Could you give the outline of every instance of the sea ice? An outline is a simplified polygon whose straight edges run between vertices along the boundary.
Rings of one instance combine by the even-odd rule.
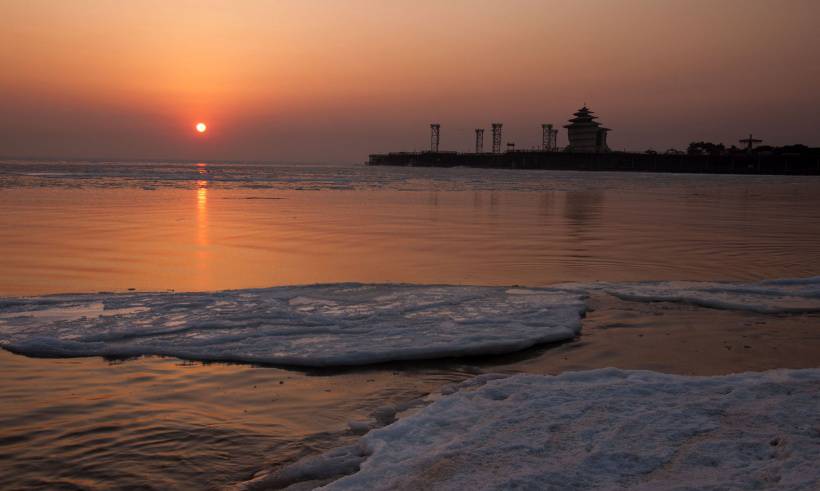
[[[715,308],[778,314],[820,312],[820,277],[763,281],[756,283],[672,282],[562,284],[547,288],[518,288],[384,284],[334,284],[196,293],[71,294],[28,298],[0,298],[0,346],[17,353],[43,357],[164,355],[206,361],[231,361],[320,367],[460,356],[509,353],[543,343],[570,339],[579,334],[587,293],[603,291],[629,301],[652,302],[659,301],[680,302]]]
[[[570,339],[579,333],[585,307],[582,294],[555,289],[510,289],[494,287],[333,284],[202,293],[141,293],[50,296],[34,298],[0,299],[0,346],[17,353],[43,357],[170,355],[186,359],[280,364],[317,367],[366,364],[391,361],[514,352],[537,344]]]
[[[680,281],[601,284],[597,287],[621,299],[633,301],[663,301],[687,303],[711,308],[746,311],[762,313],[803,313],[820,311],[820,277],[773,280],[751,283],[686,282]]]
[[[610,489],[767,489],[816,490],[820,485],[820,369],[774,371],[715,377],[686,377],[649,372],[607,369],[566,373],[558,376],[518,375],[502,378],[482,375],[466,382],[457,392],[444,396],[418,413],[366,434],[357,444],[297,463],[248,484],[245,489],[300,482],[325,483],[330,477],[354,472],[322,487],[327,490],[468,489],[528,489],[551,490]]]

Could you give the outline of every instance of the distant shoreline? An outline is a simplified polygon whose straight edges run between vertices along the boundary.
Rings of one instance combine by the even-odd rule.
[[[370,155],[367,165],[374,166],[447,167],[589,171],[644,172],[715,174],[803,175],[820,175],[820,153],[803,154],[737,153],[722,155],[659,154],[628,152],[582,153],[539,151],[510,151],[502,153],[425,152],[400,152]]]

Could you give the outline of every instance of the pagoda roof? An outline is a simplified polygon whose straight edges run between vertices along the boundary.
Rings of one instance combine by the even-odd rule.
[[[598,127],[602,124],[594,120],[599,118],[585,105],[573,114],[574,118],[569,119],[569,125],[565,125],[564,128],[577,127]],[[606,127],[601,129],[609,131]]]
[[[591,116],[588,116],[584,117],[579,117],[573,118],[568,121],[572,122],[595,122],[594,120],[598,118],[596,117]]]

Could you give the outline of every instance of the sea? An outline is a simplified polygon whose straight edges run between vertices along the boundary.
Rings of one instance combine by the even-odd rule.
[[[691,374],[715,374],[788,365],[783,353],[740,357],[763,342],[793,350],[796,365],[816,364],[814,345],[801,349],[802,339],[816,339],[817,316],[789,317],[790,313],[814,312],[801,301],[811,296],[801,286],[820,273],[820,177],[532,171],[455,168],[370,167],[360,164],[290,164],[211,162],[30,161],[0,160],[0,346],[0,478],[1,489],[234,489],[275,467],[355,441],[364,421],[380,426],[428,404],[436,391],[484,372],[556,372],[609,366]],[[483,326],[482,346],[470,352],[464,339],[447,337],[434,353],[414,349],[436,335],[434,321],[406,345],[392,346],[408,319],[431,318],[430,304],[452,313],[455,305],[466,305],[458,318]],[[512,348],[489,335],[528,324],[545,305],[571,306],[585,300],[585,311],[569,308],[556,323],[565,328],[583,316],[583,330],[555,331]],[[237,324],[274,320],[303,336],[274,356],[257,334],[239,333]],[[369,323],[380,328],[358,333],[354,344],[339,341],[346,333],[308,331],[335,315],[356,326]],[[709,331],[716,325],[736,327],[738,347],[725,349],[735,338],[716,339]],[[765,323],[790,325],[790,337],[766,341]],[[525,320],[495,306],[513,301],[530,309]],[[658,324],[667,330],[646,350],[637,345],[637,336],[655,339]],[[144,330],[160,322],[175,335]],[[713,361],[697,366],[697,355]]]

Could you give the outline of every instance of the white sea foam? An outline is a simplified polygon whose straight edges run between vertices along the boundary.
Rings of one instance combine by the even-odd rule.
[[[323,484],[333,477],[348,474],[322,488],[330,490],[461,489],[638,489],[766,489],[815,490],[820,486],[820,417],[820,369],[781,370],[716,377],[686,377],[639,371],[601,370],[567,373],[557,376],[517,375],[506,378],[476,377],[452,394],[439,399],[420,412],[365,435],[357,444],[297,463],[245,486],[252,489],[269,485],[285,486],[300,482]]]
[[[5,299],[0,304],[0,345],[17,353],[46,357],[166,355],[189,359],[250,362],[309,366],[359,365],[389,361],[504,353],[520,350],[537,344],[569,339],[578,334],[585,306],[581,294],[554,289],[510,289],[489,287],[334,284],[203,293],[152,293],[54,296],[25,299]]]

